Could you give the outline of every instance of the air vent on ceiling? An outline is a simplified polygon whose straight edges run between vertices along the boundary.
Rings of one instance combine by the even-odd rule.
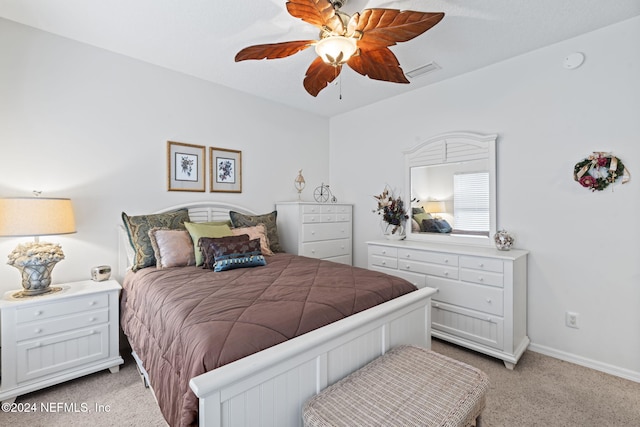
[[[435,62],[431,62],[425,65],[424,65],[412,70],[405,73],[409,78],[415,78],[440,69],[442,68]]]

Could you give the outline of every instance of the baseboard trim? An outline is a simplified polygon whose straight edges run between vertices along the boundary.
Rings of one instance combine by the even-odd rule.
[[[537,344],[531,343],[528,348],[529,350],[572,363],[626,379],[640,383],[640,372],[637,372],[601,362],[586,358],[580,356]]]

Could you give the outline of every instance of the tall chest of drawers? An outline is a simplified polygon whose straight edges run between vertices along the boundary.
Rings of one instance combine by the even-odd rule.
[[[281,246],[286,252],[309,257],[328,260],[352,265],[352,205],[346,204],[323,204],[304,202],[282,202],[276,204],[277,214],[277,225]]]
[[[61,291],[31,298],[12,298],[13,292],[7,292],[0,301],[0,310],[2,333],[1,340],[1,356],[0,401],[12,402],[17,396],[104,369],[117,372],[120,364],[124,363],[119,353],[119,294],[121,287],[117,281],[109,280],[103,282],[83,281],[60,285]]]
[[[438,290],[432,299],[432,335],[503,360],[507,368],[512,369],[529,344],[527,332],[527,250],[499,251],[493,248],[469,247],[458,245],[432,244],[412,241],[368,241],[368,268],[404,278],[420,288],[429,286]]]

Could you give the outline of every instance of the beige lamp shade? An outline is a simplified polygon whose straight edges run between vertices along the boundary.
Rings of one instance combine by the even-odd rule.
[[[74,215],[70,198],[47,198],[33,197],[31,198],[0,198],[0,236],[38,236],[67,234],[76,232]]]
[[[446,212],[445,207],[445,203],[442,201],[428,201],[424,207],[425,211],[429,213],[442,213]]]

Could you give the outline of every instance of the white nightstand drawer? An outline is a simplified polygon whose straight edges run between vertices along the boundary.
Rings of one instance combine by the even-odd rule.
[[[351,254],[351,239],[342,239],[338,240],[318,241],[317,242],[303,243],[300,255],[315,258],[323,258],[332,257]]]
[[[93,310],[108,307],[108,295],[105,293],[100,293],[87,296],[72,298],[61,301],[45,303],[43,299],[43,303],[32,307],[18,308],[16,314],[18,323],[37,321],[70,313],[88,310]]]
[[[458,267],[458,256],[452,254],[423,251],[419,251],[408,249],[398,249],[398,258],[401,259],[432,263],[439,264]]]
[[[391,247],[371,245],[369,245],[369,253],[370,255],[374,255],[388,257],[397,257],[398,252],[397,248]]]
[[[488,271],[502,273],[504,270],[503,261],[499,259],[495,259],[479,257],[461,256],[460,259],[460,267]]]
[[[85,327],[107,323],[109,319],[108,309],[107,308],[96,311],[89,311],[57,318],[49,319],[45,321],[20,324],[16,329],[19,342],[20,341],[47,336],[48,335]]]
[[[503,305],[504,297],[502,288],[477,285],[433,277],[427,277],[427,286],[436,288],[440,291],[432,298],[438,301],[457,305],[462,307],[502,316],[504,312]]]
[[[398,263],[397,258],[394,258],[376,255],[371,255],[370,258],[371,265],[379,266],[388,268],[397,269]]]
[[[302,213],[305,214],[320,214],[322,211],[322,206],[320,205],[302,205]]]
[[[398,269],[418,273],[435,276],[443,277],[451,279],[458,279],[458,267],[451,267],[444,265],[433,264],[411,261],[403,259],[398,259]]]
[[[349,238],[351,237],[351,228],[350,223],[320,223],[316,224],[302,224],[301,242],[307,242],[325,240]]]
[[[17,378],[18,382],[30,380],[49,374],[56,373],[102,359],[106,359],[109,355],[109,325],[103,324],[93,328],[82,329],[67,333],[50,336],[43,339],[20,343],[17,346]]]
[[[504,278],[502,274],[494,273],[483,271],[464,269],[460,269],[460,279],[466,282],[470,282],[475,283],[492,286],[503,287]]]

